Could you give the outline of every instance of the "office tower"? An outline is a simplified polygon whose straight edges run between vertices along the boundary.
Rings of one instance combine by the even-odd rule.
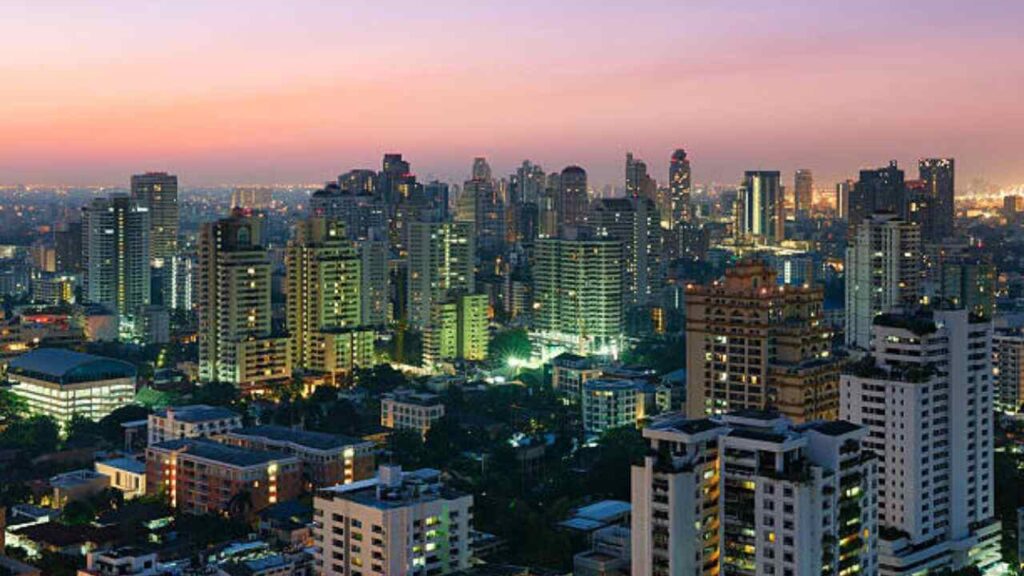
[[[324,188],[313,193],[310,198],[310,213],[315,216],[338,220],[343,224],[348,238],[355,240],[367,238],[371,229],[388,229],[388,210],[381,198],[370,193],[351,191],[333,183],[328,183]]]
[[[149,208],[123,195],[116,195],[106,198],[96,198],[82,209],[84,290],[86,302],[104,305],[124,318],[134,315],[139,307],[150,303],[151,290],[150,279],[150,248],[152,244],[149,239],[151,229]]]
[[[575,226],[585,223],[589,201],[587,187],[587,172],[579,166],[569,166],[563,169],[558,180],[558,191],[555,200],[555,210],[558,215],[558,222],[560,226]]]
[[[673,153],[670,159],[669,174],[669,212],[667,216],[670,229],[674,229],[679,223],[690,220],[691,186],[691,166],[685,150],[677,149]]]
[[[964,255],[941,262],[941,281],[938,297],[941,302],[957,308],[965,308],[971,313],[992,319],[995,312],[996,268],[989,260],[979,255]]]
[[[510,187],[510,204],[529,203],[537,203],[546,186],[546,175],[543,169],[528,160],[524,160],[522,164],[516,171]]]
[[[484,294],[458,294],[434,304],[431,312],[430,323],[424,331],[423,340],[423,357],[425,365],[436,366],[457,360],[480,361],[486,359],[489,340],[488,323],[488,296]]]
[[[338,176],[337,183],[341,189],[357,195],[363,194],[378,195],[380,191],[378,189],[378,174],[370,169],[354,169]]]
[[[495,182],[490,176],[490,168],[484,158],[476,158],[473,167],[473,178],[465,182],[463,187],[464,207],[459,217],[459,221],[470,221],[466,209],[472,205],[472,221],[475,226],[476,248],[484,258],[493,258],[503,253],[505,242],[505,213],[504,204]]]
[[[863,446],[879,456],[878,481],[879,561],[882,575],[932,574],[976,564],[984,572],[999,561],[1000,524],[993,514],[993,411],[991,322],[981,320],[962,309],[906,314],[885,314],[875,318],[872,355],[849,367],[841,382],[841,418],[866,426],[870,433]]]
[[[260,221],[237,209],[230,217],[206,224],[201,228],[198,257],[199,279],[195,297],[199,315],[199,378],[202,383],[216,381],[232,383],[246,391],[259,391],[271,384],[291,378],[291,364],[288,338],[273,334],[271,318],[271,262],[261,234]]]
[[[627,197],[641,197],[656,201],[657,189],[656,182],[649,176],[646,163],[641,160],[634,158],[633,153],[627,153],[625,165],[625,185]]]
[[[359,573],[395,576],[420,573],[441,576],[470,568],[473,495],[460,493],[442,484],[441,472],[431,469],[404,472],[399,466],[380,466],[376,479],[322,490],[314,496],[314,537],[319,544],[315,552],[318,573],[327,576],[339,576]]]
[[[955,161],[951,158],[929,158],[919,160],[919,178],[924,184],[926,192],[932,200],[934,208],[930,214],[930,235],[926,237],[927,241],[937,241],[952,236],[954,232],[955,204]]]
[[[871,170],[860,170],[859,179],[855,184],[850,195],[847,218],[853,227],[857,227],[867,218],[871,217],[875,212],[890,212],[906,219],[906,193],[904,172],[899,169],[896,161],[891,161],[887,167]]]
[[[661,286],[662,252],[660,217],[653,201],[645,198],[627,197],[599,200],[594,205],[589,220],[597,236],[610,238],[621,242],[623,246],[623,288],[624,306],[648,305]]]
[[[632,576],[714,576],[720,574],[757,576],[850,575],[878,576],[875,481],[875,459],[864,445],[865,428],[838,420],[795,425],[774,414],[746,411],[708,419],[686,419],[677,414],[657,419],[642,432],[651,448],[641,464],[632,466]]]
[[[77,273],[82,271],[83,243],[83,232],[81,221],[59,224],[54,234],[54,245],[57,271],[65,273]]]
[[[428,206],[430,215],[428,219],[436,221],[443,221],[449,218],[450,209],[449,205],[450,199],[450,189],[448,184],[435,180],[424,185],[424,199]]]
[[[381,229],[373,229],[368,239],[358,241],[356,245],[361,261],[361,279],[362,325],[370,327],[383,327],[389,325],[392,319],[391,296],[391,282],[389,266],[389,253],[385,231]]]
[[[897,307],[915,306],[920,297],[920,239],[918,227],[890,213],[877,213],[859,222],[850,221],[857,228],[846,250],[845,273],[845,299],[846,305],[845,340],[847,345],[868,349],[870,344],[871,326],[875,317]]]
[[[236,187],[232,190],[231,205],[231,209],[240,208],[250,210],[266,210],[272,206],[272,189],[268,187],[250,186],[248,187]]]
[[[764,244],[779,244],[784,238],[784,200],[780,182],[780,173],[776,171],[746,171],[739,193],[737,216],[737,233],[740,238]]]
[[[1017,329],[997,329],[993,335],[993,376],[997,408],[1001,411],[1008,414],[1017,414],[1024,403],[1024,331]]]
[[[475,277],[474,266],[475,240],[473,223],[464,222],[413,222],[410,228],[410,245],[407,290],[408,322],[412,326],[421,330],[428,325],[433,304],[444,300],[450,293],[459,292],[470,294],[475,293]]]
[[[149,247],[153,283],[151,299],[154,303],[169,304],[172,276],[170,268],[172,260],[177,251],[177,239],[179,226],[178,185],[176,176],[160,172],[155,172],[131,176],[131,198],[140,205],[148,208],[150,218]]]
[[[810,216],[813,204],[813,178],[812,171],[808,169],[799,169],[795,172],[794,183],[794,208],[798,218],[806,218]]]
[[[349,374],[356,368],[371,366],[375,335],[372,329],[364,328],[362,322],[362,298],[361,259],[355,247],[345,236],[342,224],[336,220],[314,217],[298,223],[286,252],[287,282],[287,325],[291,343],[291,357],[294,368],[328,375],[331,379]]]
[[[561,238],[543,238],[538,240],[535,250],[535,263],[533,268],[535,307],[535,325],[542,338],[567,345],[583,354],[594,352],[614,355],[618,351],[623,330],[622,290],[623,250],[621,241],[593,236],[584,230],[568,228]]]
[[[849,179],[836,184],[836,213],[838,219],[849,220],[849,207],[850,198],[856,184],[855,181]]]
[[[824,290],[819,286],[777,286],[775,271],[762,262],[744,261],[727,270],[723,279],[707,285],[688,285],[686,292],[686,350],[688,370],[687,413],[692,419],[738,410],[774,408],[794,422],[836,418],[837,413],[838,364],[830,357],[832,333],[823,320]]]

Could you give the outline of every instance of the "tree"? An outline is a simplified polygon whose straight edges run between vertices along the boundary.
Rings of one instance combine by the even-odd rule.
[[[36,415],[25,419],[15,421],[0,434],[0,447],[24,450],[30,456],[57,451],[60,437],[60,431],[57,422],[51,417],[43,415]]]
[[[98,426],[100,430],[100,434],[109,442],[113,444],[120,444],[124,439],[124,429],[122,424],[133,421],[144,420],[148,417],[150,410],[143,406],[130,404],[116,409],[99,421]]]
[[[488,356],[491,360],[504,363],[511,358],[525,360],[530,358],[532,354],[532,348],[528,333],[525,329],[512,329],[499,332],[493,336],[488,346]]]
[[[444,469],[448,468],[452,460],[466,449],[468,440],[466,430],[459,425],[453,418],[446,416],[433,422],[425,437],[423,444],[423,456],[427,465],[438,468]]]
[[[192,401],[198,404],[206,404],[216,406],[229,406],[239,400],[239,392],[236,386],[230,383],[222,382],[209,382],[196,387],[192,394]]]
[[[415,430],[399,429],[392,432],[388,438],[387,447],[391,463],[400,465],[409,469],[415,469],[423,466],[423,448],[424,444],[421,435]]]
[[[605,497],[623,500],[630,500],[630,472],[632,464],[644,456],[648,448],[639,430],[631,426],[610,429],[599,439],[596,458],[590,472],[587,476],[590,492]]]
[[[66,427],[66,436],[65,445],[69,447],[81,447],[92,446],[104,441],[102,433],[103,429],[98,423],[86,417],[79,414],[74,414]]]
[[[392,391],[398,388],[404,387],[409,385],[409,381],[403,373],[393,368],[387,364],[380,364],[371,368],[365,368],[357,369],[355,373],[355,381],[358,387],[366,390],[373,395],[378,395]]]
[[[96,508],[90,503],[83,500],[76,500],[67,503],[64,507],[61,517],[61,521],[65,524],[74,526],[79,525],[86,525],[94,521],[96,517]]]
[[[27,403],[24,399],[8,389],[0,389],[0,429],[3,429],[11,423],[22,418],[28,411],[28,407]]]

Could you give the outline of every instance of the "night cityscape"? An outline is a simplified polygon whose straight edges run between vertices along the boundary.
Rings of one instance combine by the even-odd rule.
[[[0,30],[4,86],[0,97],[0,576],[1024,576],[1024,35],[1024,4],[1002,0],[833,3],[730,1],[549,2],[226,0],[219,2],[10,0]]]

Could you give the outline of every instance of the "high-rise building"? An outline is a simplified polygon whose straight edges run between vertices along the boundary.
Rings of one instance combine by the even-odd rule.
[[[483,158],[477,158],[474,162],[473,170],[474,178],[465,182],[463,188],[464,204],[465,210],[472,206],[472,221],[475,227],[476,247],[480,254],[487,258],[493,258],[502,254],[505,243],[505,209],[503,200],[494,180],[490,176],[490,167]],[[471,221],[464,209],[460,221]]]
[[[379,188],[379,192],[382,196],[386,204],[391,205],[396,204],[403,194],[400,189],[411,173],[411,167],[409,163],[403,159],[402,154],[389,153],[384,155],[382,165],[382,169],[378,176],[377,183]]]
[[[807,169],[799,169],[795,172],[794,185],[794,209],[798,218],[807,218],[811,213],[813,202],[813,175],[811,170]]]
[[[135,314],[139,307],[150,304],[151,298],[150,271],[150,213],[148,207],[124,195],[115,195],[105,198],[97,198],[82,209],[84,291],[86,300],[91,303],[102,304],[123,317],[129,317]]]
[[[200,234],[198,261],[199,275],[196,297],[199,315],[199,377],[201,382],[231,382],[246,391],[263,389],[267,385],[291,378],[291,363],[288,338],[274,334],[272,327],[271,294],[271,263],[262,239],[260,221],[237,209],[230,217],[203,225]]]
[[[480,361],[486,359],[489,340],[488,323],[488,296],[484,294],[457,294],[434,304],[429,324],[424,331],[423,342],[424,364],[435,366],[457,360]]]
[[[849,198],[847,220],[854,227],[858,227],[865,219],[870,217],[877,212],[890,212],[904,218],[907,217],[906,189],[904,171],[899,169],[896,161],[891,161],[887,167],[871,170],[860,170],[859,179],[855,184]]]
[[[661,286],[662,250],[660,218],[654,202],[645,198],[627,197],[625,198],[603,199],[595,202],[589,218],[597,236],[610,238],[621,242],[623,246],[623,298],[626,306],[648,305]]]
[[[56,264],[56,271],[64,273],[78,273],[82,271],[83,245],[83,234],[82,221],[59,224],[54,234],[54,244]]]
[[[622,241],[588,235],[584,229],[567,228],[561,238],[541,238],[536,244],[534,269],[535,326],[543,338],[566,345],[582,353],[603,351],[607,353],[618,351],[623,331],[622,289],[623,259]]]
[[[583,224],[586,218],[589,200],[587,174],[585,170],[578,166],[568,166],[561,171],[558,190],[555,200],[555,209],[558,215],[559,226],[575,226]]]
[[[375,479],[322,490],[315,495],[314,504],[317,573],[326,576],[345,576],[360,573],[394,576],[419,573],[441,576],[470,568],[473,496],[457,492],[442,483],[440,472],[430,468],[405,473],[399,466],[381,466]]]
[[[172,276],[170,301],[168,303],[171,308],[178,310],[190,311],[194,309],[195,297],[195,289],[197,270],[197,256],[193,248],[192,250],[175,255],[172,261]]]
[[[471,294],[475,292],[474,256],[475,252],[474,224],[465,222],[413,222],[410,229],[410,245],[407,290],[408,320],[411,325],[421,329],[428,325],[434,303],[442,301],[451,293],[456,292]]]
[[[290,338],[293,368],[336,376],[350,374],[355,368],[369,366],[372,362],[375,333],[362,325],[361,259],[354,245],[345,236],[342,224],[336,220],[314,217],[296,224],[294,238],[289,242],[286,253],[287,279],[287,325]]]
[[[934,208],[930,214],[930,230],[932,234],[926,240],[930,241],[937,241],[952,236],[954,231],[955,205],[955,162],[953,158],[929,158],[919,160],[919,179],[924,182],[925,188],[933,203]]]
[[[979,255],[966,255],[941,262],[941,280],[938,298],[943,302],[958,308],[964,308],[973,313],[991,319],[995,313],[996,267],[987,259]]]
[[[748,240],[768,244],[779,244],[784,238],[784,200],[779,171],[747,171],[740,189],[736,216],[737,220],[736,230],[739,237]]]
[[[368,192],[348,190],[335,183],[328,183],[324,188],[313,193],[310,198],[310,211],[312,215],[327,218],[340,220],[348,237],[354,240],[368,238],[371,229],[388,229],[388,210],[380,197]]]
[[[993,335],[993,377],[996,394],[996,404],[998,409],[1005,413],[1016,415],[1024,404],[1024,332],[1019,329],[997,329]]]
[[[236,187],[232,190],[231,209],[240,208],[250,210],[265,210],[270,208],[272,204],[272,189],[268,187],[256,186],[247,186],[243,187]]]
[[[627,197],[641,197],[656,201],[657,189],[657,184],[650,176],[645,162],[634,157],[632,153],[627,153],[625,165],[625,189]]]
[[[537,203],[546,186],[546,175],[543,169],[528,160],[524,160],[522,164],[517,170],[512,179],[512,184],[510,188],[510,204],[531,203]]]
[[[761,262],[742,262],[726,271],[724,279],[704,286],[688,286],[686,296],[687,414],[694,418],[746,409],[775,409],[794,422],[836,418],[838,409],[838,364],[831,356],[832,332],[824,321],[824,291],[820,286],[777,285],[775,271]]]
[[[667,216],[670,229],[674,229],[679,223],[690,220],[691,214],[691,168],[690,161],[685,150],[677,149],[673,153],[670,159],[669,174],[669,212]]]
[[[889,213],[876,213],[858,223],[851,221],[851,225],[855,225],[855,233],[846,251],[845,272],[845,299],[846,305],[845,340],[847,345],[869,349],[872,323],[876,316],[888,312],[894,307],[915,305],[920,297],[920,239],[918,226]]]
[[[866,429],[843,421],[817,422],[795,426],[777,415],[748,410],[711,419],[686,419],[676,414],[658,418],[642,432],[651,448],[641,464],[632,466],[632,576],[714,576],[720,574],[752,576],[809,575],[841,576],[851,574],[878,576],[875,481],[875,459],[863,445]]]
[[[364,194],[379,195],[378,174],[371,169],[354,169],[338,176],[337,182],[341,189],[357,195]]]
[[[975,564],[985,573],[1000,561],[1000,523],[995,517],[993,495],[993,401],[991,323],[961,310],[879,315],[874,321],[871,354],[849,368],[842,378],[840,417],[870,429],[863,446],[879,456],[878,505],[880,574],[887,576],[939,573]]]
[[[361,261],[361,272],[362,286],[361,291],[362,313],[362,324],[366,326],[383,327],[388,325],[392,319],[391,294],[391,282],[389,266],[389,253],[386,235],[383,229],[375,229],[370,232],[369,238],[358,241],[356,245]]]
[[[849,179],[836,184],[836,213],[838,219],[849,220],[850,198],[856,185],[855,181]]]
[[[131,198],[140,205],[149,208],[150,225],[149,240],[150,244],[151,278],[151,299],[154,303],[169,306],[172,289],[172,261],[177,251],[177,239],[179,226],[178,185],[176,175],[155,172],[131,176]]]

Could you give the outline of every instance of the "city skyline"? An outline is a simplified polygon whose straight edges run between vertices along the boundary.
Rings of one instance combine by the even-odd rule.
[[[592,186],[621,185],[624,156],[629,150],[649,165],[651,175],[666,185],[670,153],[681,146],[691,154],[694,182],[738,184],[745,169],[779,169],[787,186],[797,168],[812,168],[820,188],[897,157],[907,167],[919,157],[957,157],[963,185],[980,176],[1005,187],[1024,181],[1018,150],[1024,142],[1024,119],[1015,100],[1024,82],[1024,65],[1010,56],[1021,48],[1013,16],[1024,8],[1001,2],[978,2],[967,12],[954,2],[863,3],[854,8],[827,3],[759,7],[750,2],[703,4],[654,2],[594,7],[584,3],[485,5],[463,2],[423,5],[400,2],[321,7],[311,3],[247,2],[245,18],[238,18],[239,3],[158,7],[111,1],[86,8],[65,2],[24,3],[10,7],[12,29],[0,37],[0,46],[9,56],[7,91],[0,98],[0,124],[8,129],[0,149],[0,182],[61,185],[119,184],[141,169],[176,172],[185,186],[245,183],[317,182],[354,166],[377,168],[383,152],[401,151],[419,174],[459,183],[469,172],[471,157],[486,156],[502,177],[527,157],[553,172],[575,163],[587,169]]]

